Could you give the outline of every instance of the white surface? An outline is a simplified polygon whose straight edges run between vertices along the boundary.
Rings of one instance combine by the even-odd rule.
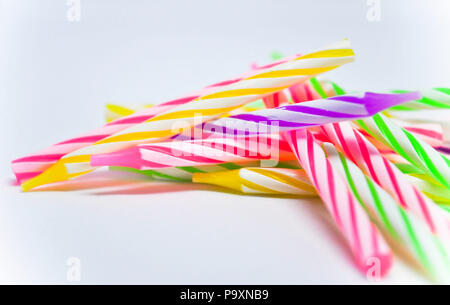
[[[8,164],[11,160],[98,126],[103,118],[103,105],[108,102],[149,103],[174,98],[216,81],[245,72],[252,61],[264,63],[273,49],[289,55],[310,50],[346,37],[351,39],[357,56],[357,61],[326,75],[348,89],[417,88],[448,85],[450,81],[450,43],[448,39],[450,1],[381,1],[381,22],[368,22],[366,1],[206,1],[143,1],[81,0],[81,22],[67,22],[65,1],[0,0],[0,71],[1,131],[0,174],[2,178],[0,193],[0,282],[66,283],[67,257],[79,257],[82,264],[82,283],[273,284],[326,283],[368,283],[353,267],[349,252],[329,221],[320,201],[243,196],[197,187],[193,189],[185,185],[135,182],[125,185],[72,192],[38,192],[25,194],[11,185],[12,177]],[[414,283],[427,281],[398,259],[386,283]],[[116,189],[129,189],[120,195]]]

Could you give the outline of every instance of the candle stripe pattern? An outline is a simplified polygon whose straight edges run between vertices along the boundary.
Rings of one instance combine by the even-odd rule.
[[[309,127],[335,122],[347,120],[352,120],[373,115],[378,112],[388,108],[394,105],[418,98],[420,96],[418,93],[394,94],[383,94],[367,92],[362,95],[351,95],[331,97],[326,99],[305,102],[298,104],[294,104],[271,109],[266,109],[219,119],[212,122],[204,124],[204,129],[208,130],[212,130],[219,133],[236,134],[246,134],[250,133],[267,132],[268,128],[276,128],[282,131],[293,129]]]
[[[375,138],[383,143],[414,165],[435,179],[435,181],[450,189],[450,160],[426,143],[415,137],[411,133],[399,126],[394,122],[381,114],[377,114],[371,118],[357,121],[358,124]]]
[[[143,170],[150,169],[156,169],[170,167],[193,166],[208,165],[231,162],[244,162],[252,160],[272,160],[276,162],[279,160],[291,160],[295,159],[287,143],[276,134],[274,135],[261,135],[257,137],[229,138],[216,138],[201,140],[164,142],[148,144],[144,144],[121,151],[105,154],[92,155],[91,160],[91,164],[96,167],[103,166],[115,166],[130,167]]]
[[[116,104],[106,104],[105,107],[105,119],[107,123],[109,123],[123,117],[128,116],[134,113],[155,106],[152,104],[146,104],[138,106],[128,106]]]
[[[444,143],[444,134],[442,126],[439,124],[423,124],[425,123],[407,124],[399,121],[395,121],[396,123],[415,137],[426,143],[434,148],[440,148]],[[360,126],[362,125],[355,124],[359,131],[375,145],[379,149],[388,150],[394,152],[390,147],[384,144],[378,140],[373,138],[373,136]]]
[[[434,88],[432,89],[420,90],[422,98],[400,105],[394,106],[389,110],[402,111],[408,111],[428,109],[450,109],[450,88]],[[404,90],[395,90],[391,92],[398,93],[405,93],[409,91]]]
[[[193,183],[206,183],[228,188],[236,191],[248,194],[281,195],[308,196],[317,196],[316,192],[314,188],[311,184],[304,170],[298,169],[274,168],[256,168],[246,167],[241,169],[226,171],[207,173],[194,173],[192,179]]]
[[[372,266],[371,263],[376,261],[379,266],[378,275],[381,277],[386,275],[390,269],[393,261],[393,255],[382,235],[376,227],[370,220],[368,216],[353,194],[346,185],[344,178],[336,171],[330,162],[326,157],[322,148],[314,138],[312,134],[305,129],[290,131],[285,133],[286,137],[298,159],[302,168],[306,171],[307,175],[325,204],[332,217],[340,230],[346,239],[354,255],[358,268],[367,275]]]
[[[375,147],[347,122],[342,123],[328,124],[321,127],[328,137],[330,141],[352,161],[380,186],[388,192],[401,206],[415,214],[422,220],[426,222],[432,232],[436,234],[445,240],[449,241],[449,224],[448,220],[442,213],[441,209],[433,202],[419,191],[413,184],[409,182],[408,178],[403,174],[391,163],[380,154]]]
[[[426,224],[409,211],[400,205],[385,191],[370,178],[364,175],[362,171],[352,162],[347,159],[344,155],[338,152],[332,144],[328,143],[323,145],[328,159],[331,163],[345,178],[349,187],[359,202],[377,222],[381,228],[403,246],[422,267],[424,267],[431,277],[440,282],[448,281],[450,278],[450,263],[449,248],[431,232]]]
[[[23,183],[32,178],[37,176],[49,168],[68,153],[80,149],[107,137],[121,130],[129,127],[137,123],[147,120],[157,114],[189,101],[196,97],[188,97],[175,100],[146,109],[118,119],[109,123],[102,127],[78,137],[67,140],[56,144],[29,156],[17,159],[12,162],[12,169],[19,183]]]

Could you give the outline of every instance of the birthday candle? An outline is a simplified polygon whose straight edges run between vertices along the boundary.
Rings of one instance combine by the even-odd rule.
[[[418,125],[410,125],[412,126],[403,125],[403,128],[411,133],[411,134],[429,144],[433,147],[440,147],[444,142],[442,128],[439,124],[420,124]],[[401,163],[408,163],[408,161],[394,151],[388,146],[376,139],[370,134],[363,129],[357,124],[351,124],[355,127],[364,135],[366,139],[370,141],[386,159],[396,164]]]
[[[276,128],[282,131],[292,129],[316,126],[328,123],[361,118],[373,115],[378,112],[397,104],[405,102],[409,100],[418,98],[418,94],[413,92],[404,94],[383,94],[367,92],[362,95],[354,95],[338,96],[320,100],[316,100],[274,108],[255,111],[225,118],[221,118],[209,123],[204,123],[204,129],[231,134],[267,132],[267,128]]]
[[[317,101],[306,102],[299,105],[284,106],[279,108],[256,111],[251,114],[244,114],[226,118],[219,119],[209,124],[216,126],[221,125],[223,120],[232,120],[236,121],[236,118],[243,120],[248,119],[255,123],[255,117],[264,117],[272,122],[276,121],[283,130],[323,124],[328,122],[339,121],[353,117],[360,117],[364,115],[369,115],[383,107],[389,104],[402,102],[409,99],[414,98],[415,94],[411,93],[404,95],[399,95],[367,93],[363,98],[359,98],[352,96],[343,96]],[[174,156],[173,152],[183,155],[183,151],[179,149],[173,149],[182,144],[176,142],[169,142],[162,144],[157,144],[141,145],[117,152],[93,155],[91,158],[91,166],[95,167],[102,166],[120,166],[131,167],[139,169],[147,169],[152,168],[196,165],[207,164],[202,162],[216,163],[225,162],[235,162],[225,152],[220,155],[225,159],[208,158],[207,154],[214,156],[218,154],[215,150],[208,151],[203,148],[203,152],[195,156],[189,155],[190,159]],[[281,121],[279,117],[283,115],[295,119],[298,123],[293,122]],[[290,108],[286,111],[286,107],[292,107],[296,106],[294,113]],[[336,109],[344,109],[345,113],[331,110]],[[189,146],[190,152],[194,151],[195,147],[191,148]],[[238,130],[242,131],[246,129],[239,128],[232,131]],[[311,113],[316,113],[321,114],[315,116]],[[183,142],[187,145],[190,142]],[[295,111],[301,111],[299,114]]]
[[[109,123],[100,128],[84,134],[78,137],[67,140],[56,144],[38,152],[12,161],[12,169],[19,183],[22,183],[32,178],[37,176],[49,168],[54,164],[62,157],[66,154],[81,148],[85,147],[118,131],[124,129],[154,116],[155,115],[192,99],[194,97],[186,97],[186,98],[174,100],[160,105],[137,112]]]
[[[118,132],[91,145],[82,148],[65,155],[56,163],[41,174],[23,183],[21,188],[25,191],[44,184],[67,180],[91,172],[94,168],[90,166],[90,156],[95,154],[112,152],[142,143],[160,141],[176,134],[181,130],[202,122],[213,119],[236,108],[265,96],[284,89],[318,74],[329,71],[354,60],[354,54],[347,39],[317,51],[265,69],[251,76],[226,86],[221,87],[213,93],[205,95],[178,106],[141,123]]]
[[[417,138],[434,148],[440,148],[444,143],[444,135],[442,126],[440,124],[420,123],[412,124],[399,121],[395,121],[397,124]],[[361,127],[361,125],[355,124],[359,131],[374,144],[377,148],[385,150],[389,150],[393,152],[389,147],[373,137],[371,134]]]
[[[365,174],[372,178],[375,182],[387,191],[400,205],[414,213],[428,224],[431,231],[449,241],[449,224],[448,220],[442,213],[441,209],[435,205],[432,201],[420,192],[395,166],[382,156],[374,146],[358,131],[346,122],[343,123],[327,124],[321,127],[328,137],[330,141],[334,144],[351,160],[363,170]]]
[[[104,166],[115,166],[130,167],[143,170],[171,167],[209,165],[230,162],[243,162],[252,160],[272,160],[275,162],[279,160],[291,160],[295,158],[290,149],[288,144],[276,134],[272,134],[248,137],[226,138],[213,138],[198,140],[174,141],[138,145],[134,147],[112,153],[93,155],[91,158],[91,165],[95,167]]]
[[[407,111],[427,109],[450,109],[450,88],[434,88],[432,89],[420,90],[422,97],[419,99],[400,105],[394,106],[389,110],[402,111]],[[404,93],[409,92],[404,90],[395,90],[392,92],[399,93]]]
[[[323,146],[326,152],[327,158],[335,169],[339,171],[346,179],[347,184],[359,202],[370,214],[377,222],[377,224],[397,242],[405,247],[410,254],[423,266],[432,277],[440,281],[448,281],[450,278],[450,264],[449,247],[442,243],[442,241],[435,237],[426,224],[409,211],[401,206],[385,191],[370,178],[364,175],[362,171],[342,154],[337,151],[333,145],[326,142]]]
[[[244,193],[253,194],[282,195],[317,196],[316,192],[305,172],[301,169],[273,168],[258,168],[246,167],[241,169],[206,173],[194,173],[192,179],[193,183],[206,183],[220,186]]]
[[[450,189],[450,160],[438,152],[426,143],[415,137],[411,133],[397,125],[397,124],[380,113],[370,118],[357,121],[358,124],[375,138],[391,148],[397,153],[414,165],[422,170],[444,186]]]
[[[385,276],[391,268],[393,257],[388,245],[376,227],[370,220],[363,208],[358,202],[357,199],[347,186],[343,177],[335,170],[330,162],[326,157],[322,148],[310,132],[304,129],[290,131],[285,133],[286,137],[298,159],[301,166],[306,172],[311,182],[315,187],[317,192],[322,199],[338,227],[346,239],[355,258],[356,263],[360,270],[367,274],[372,267],[371,263],[376,261],[380,267],[379,276]]]

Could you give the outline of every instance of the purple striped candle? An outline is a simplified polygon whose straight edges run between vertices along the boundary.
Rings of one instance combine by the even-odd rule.
[[[273,109],[265,109],[223,118],[207,123],[203,123],[203,129],[209,132],[244,135],[276,132],[320,125],[349,120],[353,120],[374,115],[375,114],[390,107],[413,100],[419,99],[421,95],[417,92],[412,92],[401,94],[388,94],[367,92],[361,95],[353,95],[339,96],[278,107]]]

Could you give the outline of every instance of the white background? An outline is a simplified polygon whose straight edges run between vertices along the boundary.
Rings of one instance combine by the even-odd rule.
[[[11,160],[102,125],[104,103],[111,102],[136,104],[164,101],[246,71],[252,62],[265,63],[274,49],[287,55],[308,51],[344,38],[351,40],[357,56],[355,62],[326,75],[349,90],[377,90],[395,88],[421,88],[450,85],[449,1],[417,1],[381,0],[381,22],[369,22],[366,17],[368,7],[365,0],[259,1],[175,1],[81,0],[81,22],[68,22],[66,1],[48,0],[0,0],[0,178],[0,281],[6,283],[66,283],[66,259],[77,256],[82,262],[82,283],[223,284],[368,283],[353,266],[349,251],[331,223],[319,200],[309,200],[240,196],[201,186],[136,181],[132,176],[124,185],[71,192],[45,192],[23,193],[12,184]],[[427,281],[404,263],[400,258],[384,283],[417,283]]]

